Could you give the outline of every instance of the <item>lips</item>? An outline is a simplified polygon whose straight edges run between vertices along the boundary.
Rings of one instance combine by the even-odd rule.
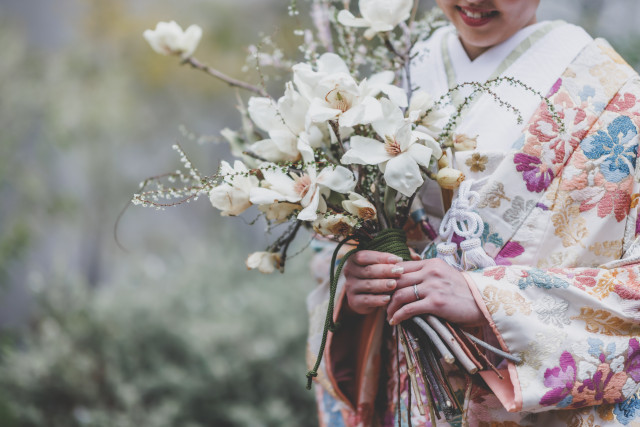
[[[489,22],[499,14],[499,12],[495,10],[485,10],[473,9],[464,7],[456,6],[456,8],[460,16],[464,23],[470,26],[475,27],[481,26],[486,24]]]

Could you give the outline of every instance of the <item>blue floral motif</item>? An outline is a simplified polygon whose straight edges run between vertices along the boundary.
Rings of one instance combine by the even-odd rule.
[[[624,425],[628,425],[630,421],[634,421],[636,418],[636,416],[640,416],[640,398],[636,395],[623,402],[619,403],[614,406],[613,413],[615,414],[617,421]]]
[[[607,128],[607,132],[601,130],[589,137],[584,139],[581,145],[586,157],[592,160],[601,158],[605,158],[600,167],[600,170],[607,181],[617,183],[621,181],[632,173],[635,167],[637,152],[637,145],[632,143],[633,139],[638,135],[638,131],[629,117],[625,116],[621,116],[612,121]]]
[[[539,288],[549,289],[556,288],[569,288],[569,283],[551,275],[547,274],[543,271],[535,268],[533,268],[528,271],[528,276],[519,280],[518,285],[520,289],[525,289],[531,286],[535,286]]]
[[[491,243],[499,248],[503,246],[504,242],[502,238],[496,233],[491,233],[489,224],[484,221],[484,227],[483,234],[481,240],[483,244],[487,243]]]

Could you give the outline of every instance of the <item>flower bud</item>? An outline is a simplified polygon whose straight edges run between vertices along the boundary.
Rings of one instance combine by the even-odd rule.
[[[441,169],[446,168],[450,166],[450,161],[446,153],[443,153],[443,154],[438,161],[438,168]]]
[[[197,47],[202,35],[202,29],[196,25],[192,25],[185,31],[174,21],[169,22],[159,22],[154,30],[148,30],[144,31],[143,35],[155,52],[165,55],[177,55],[186,58],[192,55]]]
[[[436,178],[438,183],[442,188],[452,190],[458,187],[465,179],[464,174],[459,170],[450,167],[446,167],[439,170]]]
[[[473,138],[465,134],[456,134],[453,138],[453,146],[456,151],[469,151],[477,149],[477,140],[478,136],[473,137]]]
[[[258,269],[262,273],[267,274],[271,274],[276,270],[281,268],[281,257],[279,253],[269,252],[257,252],[250,254],[246,261],[246,265],[248,269]]]

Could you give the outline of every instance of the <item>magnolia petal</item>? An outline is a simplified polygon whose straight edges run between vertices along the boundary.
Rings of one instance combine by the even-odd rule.
[[[249,199],[252,204],[260,205],[271,204],[276,202],[283,201],[294,203],[300,201],[300,196],[287,196],[277,191],[270,189],[259,187],[251,189],[249,195]]]
[[[431,135],[417,131],[413,131],[413,135],[427,147],[432,150],[432,155],[437,159],[441,158],[443,153],[442,149],[435,139]]]
[[[180,44],[180,47],[182,51],[182,56],[185,58],[191,56],[196,49],[199,43],[202,36],[202,29],[197,25],[190,25],[184,33],[183,37]]]
[[[352,127],[361,124],[368,124],[382,117],[382,109],[379,101],[372,97],[366,97],[361,100],[360,104],[356,105],[345,112],[339,117],[339,125],[345,127]]]
[[[400,107],[404,108],[408,106],[407,96],[405,90],[397,86],[393,85],[385,85],[380,88],[382,92],[388,96],[390,100]]]
[[[297,137],[287,129],[274,129],[269,132],[270,138],[276,146],[281,152],[288,153],[290,154],[290,157],[297,157],[297,151],[296,147],[297,143]]]
[[[387,162],[384,174],[385,182],[391,187],[395,189],[407,197],[411,197],[415,192],[424,182],[417,164],[410,155],[406,153],[402,153]]]
[[[335,169],[328,167],[321,171],[317,178],[317,183],[330,189],[336,192],[345,194],[350,192],[355,188],[356,182],[354,175],[349,169],[338,165]]]
[[[339,55],[332,53],[323,53],[318,60],[318,73],[342,73],[350,75],[350,71],[348,67],[344,61]]]
[[[383,71],[378,73],[374,74],[367,79],[368,85],[372,87],[376,87],[378,88],[382,86],[390,85],[394,80],[395,76],[394,72],[390,71]]]
[[[248,102],[247,109],[250,118],[258,127],[267,132],[274,128],[282,127],[282,121],[278,114],[277,109],[272,100],[262,97],[251,97]]]
[[[304,221],[316,221],[318,214],[317,212],[320,200],[319,200],[321,196],[319,191],[314,191],[308,205],[298,214],[297,219]]]
[[[278,110],[285,123],[283,125],[294,134],[299,134],[305,130],[305,119],[309,103],[293,88],[292,82],[286,83],[285,95],[278,100]]]
[[[374,38],[378,32],[369,27],[364,33],[363,35],[365,39],[370,40]]]
[[[351,149],[346,152],[341,159],[341,163],[346,164],[366,164],[373,165],[385,162],[392,158],[385,148],[385,145],[379,141],[373,139],[360,136],[352,136],[350,140]]]
[[[254,143],[249,146],[250,150],[258,156],[270,162],[293,161],[297,159],[297,153],[293,154],[293,156],[291,152],[285,152],[281,151],[275,143],[270,139],[265,139]]]
[[[417,143],[411,145],[407,151],[407,154],[411,156],[416,163],[425,167],[428,168],[432,154],[432,149],[421,144]]]
[[[399,128],[403,126],[405,122],[403,114],[400,108],[390,100],[381,98],[380,103],[382,110],[382,118],[371,123],[371,125],[378,135],[383,138],[390,137],[394,137]]]
[[[404,122],[400,128],[397,131],[395,135],[395,139],[400,145],[401,151],[405,152],[415,143],[416,139],[413,135],[411,129],[411,122]]]
[[[331,108],[327,106],[328,104],[323,100],[319,98],[314,98],[311,102],[311,104],[308,111],[307,116],[310,121],[315,123],[328,121],[336,118],[342,113],[341,110]]]
[[[366,27],[369,25],[368,21],[362,18],[356,18],[350,11],[346,10],[341,10],[338,14],[337,19],[339,23],[345,26],[358,27]]]

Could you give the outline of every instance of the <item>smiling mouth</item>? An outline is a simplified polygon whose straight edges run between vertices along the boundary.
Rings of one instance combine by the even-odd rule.
[[[499,14],[499,11],[495,10],[490,10],[484,11],[480,10],[476,10],[458,6],[456,8],[460,14],[463,20],[468,24],[473,26],[477,26],[486,23]]]

